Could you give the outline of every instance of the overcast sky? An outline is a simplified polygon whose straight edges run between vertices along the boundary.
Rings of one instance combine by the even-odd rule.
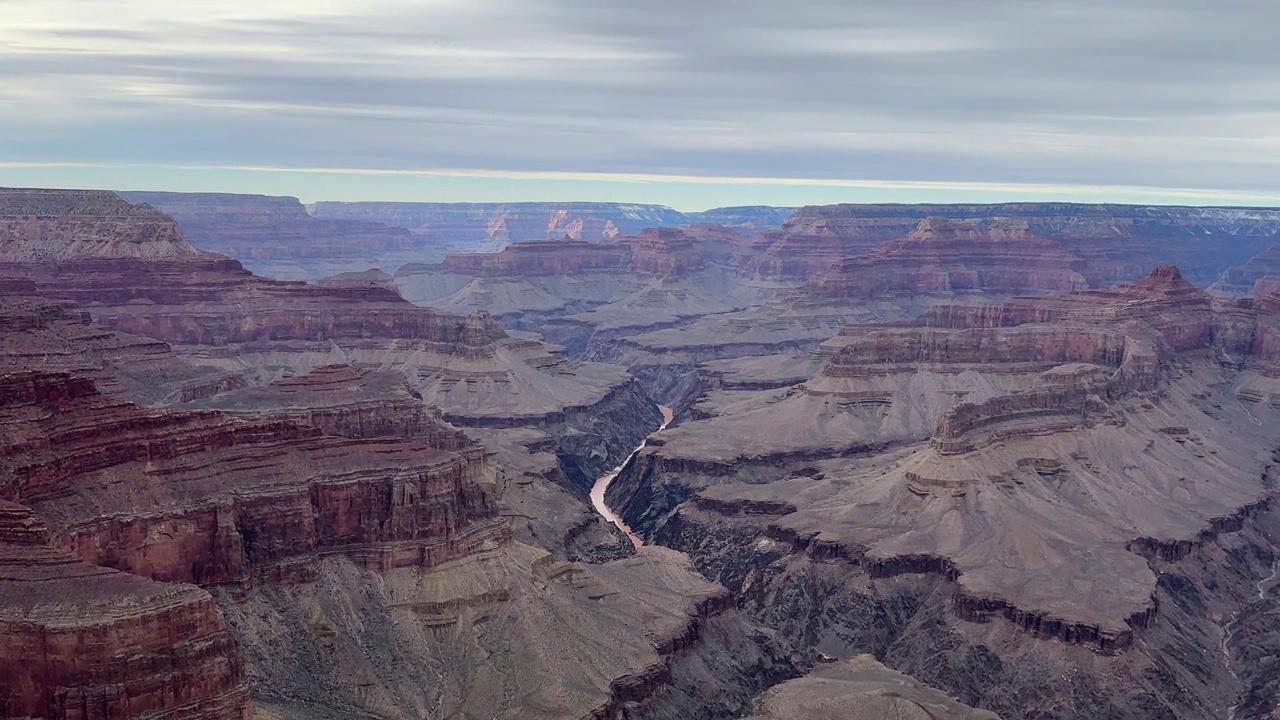
[[[317,199],[612,199],[661,202],[685,209],[752,202],[783,204],[845,200],[989,200],[1031,198],[1280,205],[1280,2],[1212,0],[896,0],[203,0],[0,0],[0,184],[273,192]]]

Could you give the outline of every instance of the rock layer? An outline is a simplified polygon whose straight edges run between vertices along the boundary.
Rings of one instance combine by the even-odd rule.
[[[392,269],[404,263],[441,257],[448,246],[411,234],[408,230],[370,221],[313,218],[296,198],[212,193],[126,192],[121,196],[132,203],[147,203],[174,218],[189,241],[204,250],[230,256],[255,272],[281,279],[313,280],[337,273],[381,266]]]
[[[0,499],[0,637],[0,713],[7,717],[72,718],[249,718],[250,705],[242,655],[228,633],[221,614],[209,594],[191,585],[164,584],[80,562],[74,555],[51,544],[48,531],[27,506]]]
[[[0,262],[39,262],[99,258],[191,259],[202,255],[201,251],[187,242],[172,219],[148,205],[131,205],[113,193],[90,191],[0,189],[0,207],[4,208],[0,222]]]
[[[1273,244],[1280,229],[1280,214],[1270,209],[1177,207],[1054,203],[1008,203],[993,205],[837,205],[800,208],[780,229],[764,234],[756,244],[756,256],[744,258],[745,267],[754,274],[802,280],[827,270],[836,260],[866,253],[882,242],[904,237],[926,217],[957,221],[986,221],[996,217],[1025,221],[1031,234],[1057,242],[1081,262],[1076,268],[1090,286],[1097,287],[1139,279],[1160,263],[1179,264],[1195,282],[1208,285],[1226,268],[1240,263]]]
[[[899,718],[903,720],[997,720],[995,714],[969,708],[940,692],[886,667],[868,654],[847,661],[820,666],[803,678],[784,683],[771,689],[756,700],[756,713],[746,720],[880,720],[884,718]]]
[[[943,301],[912,325],[849,327],[826,344],[827,365],[805,384],[786,389],[720,391],[700,403],[702,415],[666,431],[611,486],[610,504],[646,539],[690,552],[703,572],[731,587],[752,616],[794,638],[798,645],[832,654],[881,651],[876,628],[861,612],[889,612],[897,597],[911,597],[952,633],[978,643],[998,633],[1002,657],[1028,652],[1044,641],[1083,646],[1106,658],[1096,667],[1148,667],[1168,660],[1150,656],[1142,637],[1160,638],[1181,616],[1162,617],[1158,581],[1146,555],[1183,561],[1221,535],[1247,526],[1241,511],[1264,501],[1276,420],[1270,407],[1244,408],[1232,389],[1269,371],[1274,352],[1264,340],[1274,320],[1266,308],[1215,300],[1166,266],[1130,287],[988,303]],[[1176,686],[1151,681],[1140,691],[1109,686],[1108,693],[1161,692],[1185,702],[1223,702],[1215,690],[1188,700]],[[1015,717],[1031,711],[1013,698],[1001,698],[994,707]],[[899,669],[924,672],[915,656]],[[1109,669],[1087,681],[1107,685]]]

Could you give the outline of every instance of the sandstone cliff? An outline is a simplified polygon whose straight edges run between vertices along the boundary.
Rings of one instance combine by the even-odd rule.
[[[1058,243],[1081,262],[1076,268],[1092,288],[1138,279],[1159,263],[1176,263],[1197,283],[1208,285],[1227,267],[1240,264],[1275,242],[1280,219],[1275,210],[1049,203],[1008,203],[995,205],[837,205],[800,208],[780,229],[761,235],[754,252],[743,256],[744,269],[751,274],[802,280],[828,269],[836,260],[867,253],[880,243],[907,235],[920,221],[932,217],[961,221],[985,221],[996,217],[1026,221],[1030,233]]]
[[[1265,296],[1270,290],[1259,290],[1269,283],[1273,285],[1280,281],[1280,246],[1273,245],[1254,256],[1242,265],[1227,268],[1210,288],[1213,292],[1228,296],[1246,296],[1254,294]]]
[[[1008,294],[1023,292],[1063,292],[1085,288],[1086,280],[1072,268],[1076,260],[1057,243],[1031,235],[1027,221],[1004,219],[955,221],[934,218],[924,220],[903,238],[879,246],[867,256],[839,259],[829,270],[814,277],[795,292],[794,302],[805,304],[832,304],[878,297],[908,297],[924,295],[977,293]]]
[[[820,666],[804,677],[772,688],[756,700],[756,713],[746,720],[881,720],[887,718],[906,720],[998,720],[994,714],[966,707],[945,694],[886,667],[868,654],[843,662]]]
[[[1105,659],[1068,665],[1109,689],[1118,704],[1139,702],[1135,695],[1158,693],[1176,703],[1226,704],[1219,689],[1193,692],[1154,679],[1126,688],[1106,684],[1115,667],[1147,668],[1168,660],[1148,652],[1177,635],[1180,623],[1203,623],[1166,608],[1153,562],[1190,562],[1226,533],[1243,532],[1267,504],[1267,480],[1278,419],[1260,390],[1237,396],[1235,386],[1268,387],[1250,367],[1270,368],[1271,346],[1259,340],[1274,321],[1265,307],[1215,300],[1166,265],[1139,282],[1117,289],[987,303],[942,302],[913,325],[849,327],[825,345],[828,361],[816,376],[793,388],[717,390],[699,401],[692,419],[662,433],[610,487],[611,505],[649,539],[690,552],[703,572],[729,586],[754,617],[805,646],[839,657],[894,647],[874,617],[904,613],[903,638],[917,621],[961,639],[960,646],[999,643],[1001,657],[1047,658],[1043,640],[1086,647]],[[964,686],[904,644],[894,666],[957,693]],[[993,691],[961,696],[1017,717],[1032,711],[1025,700]],[[1192,663],[1173,670],[1182,677],[1215,672]],[[1073,697],[1073,691],[1040,689],[1045,696]]]
[[[648,226],[675,226],[689,222],[683,214],[662,206],[613,203],[396,203],[365,202],[361,203],[323,202],[310,205],[310,212],[317,218],[373,221],[409,229],[413,233],[449,243],[462,252],[495,252],[511,242],[558,239],[568,236],[574,239],[598,242],[618,235],[637,232]]]
[[[0,218],[0,262],[35,262],[76,260],[100,258],[187,259],[201,257],[203,253],[185,240],[177,225],[169,217],[147,205],[131,205],[113,193],[93,191],[38,190],[1,189],[0,201],[4,213]]]
[[[108,720],[139,717],[244,720],[251,714],[243,657],[227,629],[222,615],[207,592],[190,585],[167,584],[80,562],[74,555],[51,544],[49,532],[28,507],[0,499],[0,637],[0,715],[7,717],[56,718],[96,717]]]
[[[281,279],[313,280],[340,272],[381,266],[393,269],[404,263],[442,257],[448,246],[410,233],[407,229],[370,221],[314,218],[296,198],[210,193],[127,192],[120,195],[131,203],[147,203],[174,218],[188,239],[202,249],[232,257],[257,273]]]

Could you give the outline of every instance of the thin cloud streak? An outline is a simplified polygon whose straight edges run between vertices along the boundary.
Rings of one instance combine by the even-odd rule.
[[[1280,154],[1280,59],[1269,34],[1280,22],[1280,4],[1256,0],[1233,3],[1229,12],[1198,0],[1082,0],[1062,2],[916,0],[891,4],[866,0],[654,0],[641,4],[598,3],[593,0],[317,0],[215,0],[184,8],[155,0],[11,0],[0,3],[0,160],[207,167],[337,168],[542,173],[619,177],[798,178],[801,183],[890,182],[906,191],[929,186],[1001,188],[1197,188],[1191,196],[1274,197]]]
[[[1167,203],[1179,199],[1191,202],[1231,202],[1256,206],[1280,205],[1280,192],[1270,193],[1231,192],[1200,188],[1177,188],[1112,185],[1082,185],[1029,183],[958,182],[823,178],[672,175],[668,174],[544,171],[521,171],[453,168],[427,169],[389,169],[322,167],[291,167],[216,165],[182,165],[166,166],[68,162],[20,162],[0,161],[0,169],[82,169],[144,168],[174,171],[200,171],[209,170],[272,174],[329,175],[361,177],[391,177],[458,178],[527,181],[580,182],[641,184],[708,185],[730,188],[742,186],[840,188],[875,190],[901,190],[911,194],[928,191],[982,193],[1021,196],[1095,196],[1101,201],[1113,196],[1148,197],[1158,203]]]

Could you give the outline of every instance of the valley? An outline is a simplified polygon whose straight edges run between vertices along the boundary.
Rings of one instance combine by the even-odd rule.
[[[721,208],[700,213],[617,203],[319,203],[246,195],[0,189],[0,568],[0,718],[524,718],[612,720],[863,718],[1270,719],[1280,711],[1276,569],[1280,554],[1280,263],[1280,210],[1046,203]]]

